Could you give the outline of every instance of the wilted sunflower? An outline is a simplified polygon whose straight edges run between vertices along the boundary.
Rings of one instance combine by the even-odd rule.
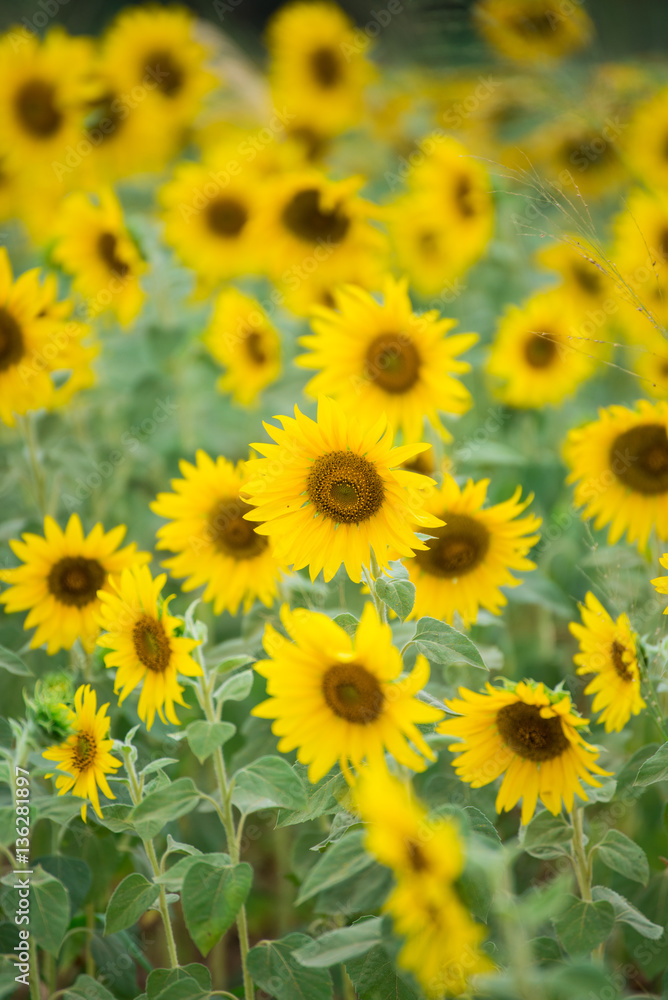
[[[279,634],[271,625],[266,625],[263,643],[270,659],[257,662],[254,668],[267,679],[268,699],[251,710],[253,715],[274,720],[272,730],[279,738],[278,751],[287,753],[297,748],[297,759],[308,766],[309,781],[316,783],[338,762],[347,780],[352,783],[351,766],[358,771],[364,761],[377,768],[384,768],[386,751],[400,763],[417,771],[426,769],[425,759],[436,759],[416,725],[435,722],[442,717],[440,710],[414,697],[427,684],[430,665],[420,655],[410,675],[399,680],[404,665],[399,651],[393,646],[390,626],[379,622],[372,605],[366,604],[353,641],[346,631],[325,615],[301,609],[291,611],[286,604],[281,608],[281,620],[293,643]]]
[[[97,816],[102,816],[99,800],[98,787],[107,798],[115,798],[108,784],[106,775],[115,773],[122,765],[110,752],[114,743],[108,736],[111,719],[106,714],[108,703],[97,709],[96,692],[88,685],[81,685],[76,692],[74,700],[75,708],[68,715],[70,725],[73,731],[62,744],[48,748],[42,754],[47,760],[57,762],[58,770],[66,773],[56,775],[56,786],[60,796],[71,790],[73,795],[86,800],[81,808],[81,817],[86,822],[88,800],[92,803]],[[53,776],[47,773],[47,779]]]
[[[215,303],[214,312],[204,337],[204,342],[212,355],[226,370],[215,385],[222,393],[231,393],[234,400],[244,406],[254,404],[262,390],[278,379],[281,369],[281,351],[280,336],[259,302],[233,288],[226,288],[219,295]]]
[[[576,714],[568,692],[548,690],[542,683],[524,681],[517,683],[506,682],[505,688],[486,684],[486,693],[477,693],[464,688],[458,689],[462,699],[446,700],[446,708],[462,717],[446,720],[437,727],[437,731],[460,739],[448,748],[458,755],[453,763],[458,776],[475,788],[489,784],[503,774],[504,778],[496,799],[496,811],[509,811],[522,799],[521,823],[527,824],[534,814],[538,798],[554,816],[562,810],[562,802],[569,813],[574,807],[574,794],[586,801],[588,797],[580,782],[601,787],[592,774],[607,775],[596,763],[600,751],[584,740],[579,731],[589,721]]]
[[[271,537],[279,561],[298,570],[308,565],[312,581],[321,571],[328,582],[343,563],[350,578],[359,583],[363,566],[370,566],[372,551],[381,567],[387,567],[390,546],[399,558],[426,547],[414,531],[440,526],[441,521],[423,511],[423,492],[434,480],[400,468],[401,464],[429,447],[416,444],[393,448],[384,415],[373,422],[359,420],[325,397],[320,397],[317,422],[303,415],[295,405],[295,418],[279,417],[282,428],[264,425],[275,444],[254,443],[251,447],[266,457],[248,462],[249,479],[242,493],[255,510],[244,515],[248,520],[260,522],[255,532]]]
[[[653,527],[661,540],[668,537],[668,403],[661,401],[654,404],[641,399],[634,410],[621,406],[613,406],[599,410],[599,419],[570,431],[564,446],[564,457],[571,471],[566,482],[575,484],[574,498],[576,505],[584,507],[583,518],[595,518],[594,525],[597,530],[609,524],[608,542],[614,545],[626,531],[629,542],[637,542],[639,550],[645,550]]]
[[[178,673],[192,677],[201,675],[202,669],[189,654],[198,645],[197,640],[176,634],[183,621],[168,614],[168,604],[172,597],[161,601],[160,593],[167,579],[166,574],[160,574],[154,581],[147,566],[134,566],[112,581],[113,591],[100,592],[101,605],[98,612],[98,621],[103,631],[96,642],[108,652],[103,656],[107,668],[117,668],[114,686],[115,693],[120,692],[119,705],[141,682],[142,686],[138,706],[138,715],[150,731],[157,711],[163,723],[179,724],[174,707],[175,703],[186,706],[182,696],[184,688],[178,683]]]
[[[475,22],[483,37],[498,53],[520,63],[534,63],[560,59],[578,50],[588,43],[593,35],[593,25],[588,15],[580,5],[570,4],[566,7],[557,0],[477,0],[474,9]]]
[[[245,463],[241,462],[236,467],[222,457],[212,460],[204,451],[198,450],[195,465],[182,461],[179,466],[184,478],[172,480],[173,493],[161,493],[150,506],[154,513],[171,521],[158,530],[158,548],[176,553],[162,564],[177,578],[187,577],[181,588],[186,591],[205,585],[204,600],[213,602],[216,616],[226,609],[235,615],[241,603],[246,614],[257,598],[268,607],[275,601],[277,591],[278,565],[268,538],[257,532],[252,523],[243,517],[252,508],[239,497],[246,477]]]
[[[606,732],[621,731],[632,714],[637,715],[645,706],[640,691],[640,679],[636,649],[636,636],[632,629],[627,615],[622,613],[615,622],[592,593],[588,592],[585,598],[585,605],[580,607],[582,623],[570,623],[569,628],[580,644],[580,652],[574,656],[578,674],[596,674],[594,678],[585,689],[585,694],[596,694],[591,708],[595,712],[601,711],[598,721],[605,724]]]
[[[469,364],[457,357],[479,339],[475,333],[448,335],[457,321],[440,317],[435,309],[420,315],[413,313],[406,280],[398,281],[388,277],[385,282],[383,303],[356,286],[346,286],[335,293],[335,308],[314,308],[312,321],[313,335],[303,337],[300,342],[311,351],[296,360],[303,367],[321,369],[305,388],[311,396],[327,395],[339,400],[347,411],[369,422],[377,413],[386,412],[391,433],[401,429],[404,441],[410,443],[421,440],[425,417],[447,440],[452,438],[441,422],[440,413],[461,414],[470,408],[472,400],[469,392],[455,376],[470,370]]]
[[[404,561],[416,589],[415,603],[410,617],[431,616],[452,623],[455,613],[460,615],[466,628],[475,622],[481,606],[494,614],[499,614],[508,601],[500,587],[520,585],[521,581],[510,570],[527,571],[535,568],[535,564],[526,557],[540,536],[536,532],[542,520],[534,515],[520,518],[521,514],[532,501],[533,494],[521,501],[521,487],[517,487],[509,500],[484,508],[489,479],[474,483],[471,479],[462,490],[451,476],[446,475],[442,487],[430,495],[425,504],[426,508],[445,522],[442,526],[430,529],[426,550],[417,552],[413,558]]]
[[[150,553],[137,552],[135,543],[118,549],[127,529],[123,524],[106,533],[99,522],[85,537],[78,514],[73,513],[64,532],[50,515],[44,519],[44,537],[28,533],[22,535],[23,541],[11,540],[9,545],[24,565],[0,571],[0,579],[11,586],[0,595],[0,600],[8,613],[30,610],[23,628],[37,627],[30,644],[33,649],[46,643],[48,654],[54,654],[62,648],[69,649],[79,637],[85,650],[92,653],[99,632],[96,617],[99,607],[99,593],[110,589],[111,579],[127,567],[149,561]]]

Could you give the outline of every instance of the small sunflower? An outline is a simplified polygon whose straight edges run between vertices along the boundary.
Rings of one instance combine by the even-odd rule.
[[[588,592],[585,598],[585,605],[580,607],[582,623],[570,623],[569,628],[580,644],[580,652],[573,657],[579,674],[596,674],[594,678],[585,689],[585,694],[596,694],[591,708],[595,712],[602,710],[598,721],[605,724],[606,732],[621,731],[632,715],[637,715],[645,706],[640,691],[640,678],[636,649],[636,635],[632,630],[628,616],[622,613],[615,622],[592,593]]]
[[[244,407],[256,402],[263,389],[278,379],[281,369],[281,348],[279,335],[259,302],[233,288],[227,288],[220,293],[216,301],[213,315],[204,337],[204,342],[214,358],[227,369],[215,384],[222,393],[231,393],[234,400]]]
[[[641,182],[659,191],[665,191],[668,186],[668,161],[666,157],[666,149],[668,145],[668,88],[663,88],[636,108],[624,141],[625,151],[630,168]]]
[[[600,751],[584,740],[579,730],[589,722],[576,714],[568,692],[548,690],[542,683],[524,681],[517,683],[506,682],[505,688],[486,684],[486,693],[477,693],[464,688],[459,689],[461,698],[446,702],[446,707],[461,717],[446,720],[437,727],[437,731],[460,739],[448,748],[458,755],[453,763],[458,776],[475,788],[484,786],[505,775],[496,799],[496,812],[509,811],[522,799],[521,823],[527,824],[534,814],[538,798],[554,816],[562,810],[562,802],[568,812],[573,811],[575,795],[587,802],[587,795],[580,782],[600,788],[600,783],[592,775],[607,775],[596,763]]]
[[[113,741],[108,735],[111,720],[106,713],[109,704],[104,704],[98,711],[96,693],[89,685],[82,685],[76,691],[74,701],[74,711],[69,711],[68,718],[72,732],[62,744],[50,747],[42,753],[46,760],[57,762],[57,769],[65,773],[56,776],[56,785],[59,796],[71,791],[73,795],[86,800],[81,808],[81,817],[86,822],[88,800],[92,804],[97,816],[102,816],[99,800],[98,787],[107,798],[115,799],[105,776],[114,773],[123,765],[109,752],[113,746]]]
[[[286,604],[281,610],[281,620],[293,643],[279,634],[270,624],[265,627],[264,647],[270,659],[257,662],[254,668],[267,679],[268,700],[253,708],[252,715],[273,719],[272,731],[279,737],[278,750],[287,753],[297,748],[297,759],[308,766],[308,779],[315,784],[338,762],[348,782],[352,782],[350,765],[358,771],[364,760],[376,768],[385,768],[386,750],[400,763],[417,771],[426,769],[424,758],[436,759],[416,725],[436,722],[441,716],[441,711],[415,698],[429,678],[429,664],[421,655],[410,675],[400,680],[403,664],[399,651],[393,646],[390,626],[379,622],[372,605],[366,604],[353,641],[347,632],[325,615],[301,609],[290,611]]]
[[[241,603],[246,614],[256,599],[270,607],[277,595],[278,568],[268,537],[258,533],[244,515],[252,509],[240,496],[246,476],[245,463],[241,462],[236,467],[222,457],[212,460],[204,451],[198,450],[194,465],[184,461],[179,464],[183,478],[172,480],[173,493],[160,493],[151,506],[153,512],[171,521],[158,530],[158,548],[176,553],[163,563],[175,578],[187,578],[182,586],[186,592],[205,585],[204,600],[213,602],[216,616],[226,609],[235,615]]]
[[[96,643],[108,651],[104,656],[105,666],[116,669],[114,692],[120,692],[119,705],[141,682],[142,686],[138,706],[138,715],[150,731],[156,712],[164,723],[180,724],[173,705],[187,705],[182,696],[184,688],[178,683],[178,673],[192,678],[201,675],[202,669],[189,654],[198,645],[197,640],[176,634],[183,621],[168,614],[169,598],[161,602],[160,593],[167,579],[164,573],[153,579],[148,567],[134,565],[112,581],[113,591],[99,592],[101,604],[98,613],[98,622],[103,631]]]
[[[442,526],[430,529],[425,549],[404,563],[416,588],[415,603],[411,617],[431,616],[452,623],[455,613],[460,615],[466,628],[475,622],[481,606],[496,615],[508,601],[500,587],[517,586],[521,583],[510,571],[530,571],[536,566],[526,557],[540,537],[536,532],[542,520],[534,515],[519,517],[533,499],[532,494],[522,501],[519,485],[509,500],[484,508],[489,479],[474,483],[471,479],[462,490],[451,476],[446,475],[442,487],[430,495],[425,504],[426,508],[445,522]]]
[[[112,578],[128,566],[149,562],[149,553],[137,552],[135,543],[118,549],[127,529],[123,524],[106,533],[99,522],[85,537],[78,514],[72,514],[64,532],[49,515],[44,519],[44,537],[27,533],[22,536],[22,541],[12,540],[9,545],[24,565],[0,571],[0,580],[10,585],[0,596],[7,613],[29,611],[23,628],[37,627],[31,642],[32,649],[46,644],[48,654],[54,654],[62,648],[69,649],[79,637],[86,651],[92,652],[99,632],[96,621],[100,591],[109,591]]]
[[[477,0],[474,9],[474,20],[483,37],[499,54],[519,63],[536,63],[559,60],[587,45],[593,35],[593,25],[588,15],[580,5],[572,4],[565,5],[556,0]]]
[[[470,370],[470,364],[458,359],[458,355],[473,345],[478,338],[474,333],[448,335],[457,321],[440,317],[435,310],[419,315],[413,313],[406,280],[398,281],[388,277],[385,282],[383,303],[360,288],[348,285],[335,293],[335,308],[315,307],[312,325],[315,334],[301,338],[301,343],[311,351],[296,360],[303,367],[321,369],[305,388],[311,396],[327,395],[339,400],[347,411],[369,420],[382,411],[387,414],[389,429],[393,434],[400,428],[405,442],[411,443],[421,439],[425,417],[445,439],[452,439],[440,420],[440,412],[461,415],[473,405],[470,393],[455,376]]]
[[[325,580],[329,581],[343,563],[352,581],[360,582],[362,566],[369,566],[372,551],[381,567],[387,567],[390,547],[400,557],[427,548],[414,531],[440,526],[441,520],[424,512],[422,491],[434,481],[401,468],[401,463],[427,449],[427,445],[409,445],[393,448],[384,415],[372,423],[355,419],[326,397],[320,397],[317,422],[303,415],[295,405],[295,418],[280,417],[281,429],[264,424],[275,444],[256,443],[251,446],[265,457],[248,462],[249,480],[243,490],[244,497],[256,509],[243,516],[258,523],[256,532],[270,537],[279,561],[298,570],[308,565],[312,581],[322,569]]]
[[[575,504],[584,508],[582,518],[595,518],[594,525],[597,530],[609,524],[608,542],[613,545],[626,532],[629,543],[637,542],[639,549],[644,551],[653,527],[660,539],[668,539],[668,403],[661,401],[654,404],[641,399],[634,410],[621,406],[613,406],[599,410],[599,419],[569,432],[564,448],[564,457],[571,471],[566,482],[576,484],[574,494]]]

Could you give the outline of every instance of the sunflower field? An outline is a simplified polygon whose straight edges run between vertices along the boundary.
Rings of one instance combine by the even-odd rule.
[[[381,0],[369,2],[216,0],[187,6],[10,0],[0,21],[0,1000],[446,1000],[668,1000],[668,437],[668,13],[661,4],[561,0]]]

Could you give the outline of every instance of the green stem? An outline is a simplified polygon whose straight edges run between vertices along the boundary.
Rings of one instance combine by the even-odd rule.
[[[86,905],[86,929],[91,932],[86,935],[85,950],[85,970],[87,975],[94,977],[95,973],[95,963],[91,949],[91,940],[94,932],[95,924],[95,912],[93,902]]]
[[[500,914],[504,937],[509,959],[509,970],[514,989],[514,995],[520,1000],[534,1000],[536,993],[533,972],[533,955],[523,922],[519,914],[511,877],[511,858],[506,855],[499,881],[497,899],[505,904]]]
[[[572,859],[577,881],[582,899],[587,902],[592,902],[591,885],[591,872],[584,845],[583,826],[584,810],[576,806],[571,814],[573,831],[572,846]]]
[[[641,692],[645,701],[650,714],[662,735],[664,740],[668,742],[668,729],[665,722],[664,715],[658,700],[651,677],[649,665],[646,653],[641,643],[638,642],[637,647],[639,668],[641,680]]]
[[[372,571],[363,566],[362,569],[362,574],[369,589],[371,598],[373,602],[376,613],[380,622],[387,622],[386,609],[384,604],[377,595],[375,588],[375,581],[376,577],[372,575]],[[376,559],[372,557],[374,563]]]
[[[30,467],[34,485],[37,503],[41,516],[45,517],[47,512],[46,499],[46,491],[44,471],[40,462],[37,450],[37,444],[31,417],[29,416],[16,418],[22,430],[28,454]]]

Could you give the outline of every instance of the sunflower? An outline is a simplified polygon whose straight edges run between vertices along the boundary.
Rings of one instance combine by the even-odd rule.
[[[117,668],[114,687],[115,694],[120,691],[119,705],[142,682],[137,714],[150,731],[157,711],[163,723],[179,724],[173,704],[187,705],[182,696],[184,688],[178,683],[178,673],[191,677],[202,675],[202,669],[189,654],[198,644],[197,640],[176,634],[182,628],[182,620],[168,614],[169,598],[162,600],[159,596],[168,576],[161,574],[154,580],[147,566],[134,565],[112,581],[113,591],[99,592],[100,602],[97,618],[103,632],[97,639],[98,645],[110,651],[103,656],[107,668]]]
[[[263,389],[278,379],[281,369],[280,355],[281,349],[279,334],[259,302],[233,288],[227,288],[220,293],[216,301],[213,315],[204,337],[204,342],[214,358],[224,366],[227,371],[216,381],[217,388],[224,393],[230,392],[234,400],[243,406],[248,406],[254,403]]]
[[[665,191],[668,186],[668,161],[665,156],[668,145],[668,88],[663,88],[636,108],[626,135],[624,146],[629,165],[640,181],[659,191]]]
[[[384,298],[382,303],[360,288],[348,285],[334,293],[335,308],[315,307],[312,324],[314,335],[302,337],[300,343],[311,351],[296,359],[302,367],[320,369],[307,385],[306,392],[313,396],[328,395],[338,399],[347,411],[369,420],[380,412],[386,413],[391,434],[401,429],[404,441],[411,443],[421,439],[425,417],[447,441],[452,438],[441,422],[440,412],[461,415],[473,405],[470,393],[454,375],[470,371],[470,365],[457,357],[476,342],[478,335],[470,333],[448,336],[449,331],[456,325],[456,320],[440,318],[436,309],[418,316],[412,310],[407,281],[387,278],[384,285]]]
[[[56,761],[58,770],[65,773],[56,776],[56,786],[60,796],[71,790],[73,795],[86,800],[81,808],[81,817],[86,822],[88,800],[92,804],[97,816],[102,816],[99,800],[98,787],[107,798],[115,798],[108,784],[106,775],[115,773],[122,765],[110,752],[114,742],[108,735],[111,720],[106,713],[108,703],[97,709],[96,692],[88,685],[82,685],[77,689],[74,699],[74,711],[68,711],[69,725],[73,731],[61,745],[49,747],[42,756],[49,761]],[[53,776],[47,773],[47,779]]]
[[[596,763],[600,751],[584,740],[579,730],[589,722],[576,714],[567,691],[549,691],[542,683],[525,681],[498,687],[487,684],[483,694],[460,688],[461,699],[446,701],[446,707],[461,717],[446,720],[437,727],[437,731],[461,740],[448,748],[458,755],[453,763],[459,778],[477,788],[489,784],[503,774],[504,778],[496,799],[497,812],[510,811],[522,797],[521,823],[527,824],[534,814],[538,798],[556,816],[561,810],[563,803],[568,812],[573,810],[575,793],[586,802],[587,795],[580,781],[599,788],[601,784],[592,775],[607,775]]]
[[[625,209],[614,220],[614,260],[622,276],[649,309],[666,313],[665,299],[668,282],[668,196],[662,192],[651,193],[636,188],[627,196]],[[634,302],[629,313],[638,313]]]
[[[665,336],[648,323],[644,316],[634,311],[634,324],[626,327],[627,335],[633,327],[633,344],[628,350],[630,365],[641,382],[641,388],[650,395],[663,399],[668,398],[668,341]]]
[[[123,524],[106,533],[99,522],[85,538],[79,517],[76,513],[71,515],[64,532],[49,515],[44,520],[44,537],[28,533],[24,534],[22,541],[12,540],[9,545],[24,565],[0,571],[0,579],[11,586],[0,595],[7,612],[29,611],[23,628],[38,626],[30,644],[33,649],[46,643],[48,654],[54,654],[62,648],[69,649],[79,637],[86,651],[92,652],[99,631],[96,620],[99,603],[99,591],[109,591],[111,579],[128,566],[149,562],[149,553],[137,552],[135,543],[118,549],[127,529]]]
[[[651,581],[657,593],[664,594],[668,594],[668,576],[663,576],[652,579]],[[668,554],[664,554],[660,560],[660,565],[664,568],[668,569]],[[668,606],[663,613],[668,615]]]
[[[264,425],[275,444],[256,443],[251,446],[264,457],[248,463],[249,480],[243,490],[244,497],[256,509],[244,515],[246,519],[259,522],[255,532],[271,537],[279,561],[298,570],[308,565],[312,581],[321,571],[328,582],[343,563],[352,581],[359,583],[363,566],[369,566],[373,554],[382,568],[387,566],[391,548],[395,559],[427,547],[415,534],[415,525],[421,529],[435,527],[443,522],[422,510],[422,491],[434,481],[399,467],[402,463],[429,447],[423,443],[393,448],[384,415],[372,423],[356,419],[327,397],[320,397],[317,422],[303,415],[295,405],[295,418],[280,417],[282,428]]]
[[[597,530],[609,524],[608,543],[615,544],[626,531],[628,542],[637,542],[640,551],[646,549],[650,533],[654,527],[659,538],[668,539],[668,403],[661,401],[653,404],[641,399],[634,410],[621,406],[613,406],[599,410],[599,419],[569,432],[564,448],[564,456],[570,471],[567,483],[575,483],[575,505],[584,507],[583,518],[595,518],[594,525]]]
[[[606,732],[621,731],[632,714],[637,715],[645,706],[640,691],[640,678],[636,649],[636,634],[632,631],[628,616],[622,613],[615,622],[592,593],[588,592],[585,598],[585,605],[580,607],[582,623],[570,623],[569,628],[580,644],[580,652],[573,657],[579,674],[596,674],[594,678],[585,689],[585,694],[595,694],[592,709],[595,713],[602,710],[598,721],[605,724]]]
[[[172,493],[161,493],[150,506],[154,513],[171,521],[158,530],[158,548],[176,553],[163,563],[175,578],[187,578],[181,589],[189,591],[205,585],[204,600],[213,602],[216,616],[226,609],[235,615],[241,603],[246,614],[256,599],[270,607],[277,595],[278,567],[268,538],[255,530],[252,524],[242,516],[252,508],[239,496],[246,477],[245,463],[241,462],[236,466],[219,456],[214,462],[204,451],[198,450],[194,465],[184,461],[179,464],[183,478],[171,480]]]
[[[430,495],[425,506],[445,523],[440,527],[430,529],[425,549],[404,563],[416,588],[415,603],[411,617],[431,616],[452,623],[455,613],[460,615],[466,628],[475,622],[481,606],[494,614],[500,614],[508,600],[499,587],[518,586],[521,582],[510,571],[531,571],[536,565],[526,557],[539,538],[536,532],[542,520],[533,515],[520,518],[521,514],[532,501],[533,494],[521,501],[521,487],[517,487],[511,498],[498,504],[483,508],[490,480],[469,481],[462,490],[451,476],[446,475],[442,487]]]
[[[521,306],[510,305],[500,321],[486,365],[488,373],[497,381],[496,394],[505,404],[520,408],[532,408],[559,403],[574,392],[579,384],[590,376],[594,370],[596,348],[586,334],[589,328],[568,305],[560,290],[535,294]]]
[[[597,263],[588,247],[577,234],[566,233],[561,241],[545,248],[537,253],[536,258],[541,267],[557,273],[561,280],[560,294],[578,308],[583,310],[599,308],[613,292],[613,287],[602,268]]]
[[[403,667],[400,652],[393,646],[390,626],[379,622],[372,605],[366,604],[353,641],[346,631],[325,615],[301,609],[290,611],[286,604],[281,608],[281,620],[293,643],[279,634],[270,624],[265,625],[264,647],[270,659],[257,662],[254,668],[267,679],[268,699],[251,710],[253,715],[274,720],[272,730],[279,738],[278,751],[287,753],[297,748],[297,759],[308,766],[308,779],[315,784],[338,762],[347,780],[352,783],[351,766],[358,770],[364,760],[376,768],[385,768],[385,752],[389,752],[399,763],[418,771],[426,769],[425,757],[432,762],[435,757],[416,725],[435,722],[442,717],[440,710],[415,698],[429,678],[429,663],[420,655],[410,675],[399,680]]]
[[[519,63],[541,63],[562,59],[586,45],[593,37],[593,25],[589,17],[580,5],[574,4],[565,5],[556,0],[477,0],[474,9],[474,20],[483,37],[499,54]]]

